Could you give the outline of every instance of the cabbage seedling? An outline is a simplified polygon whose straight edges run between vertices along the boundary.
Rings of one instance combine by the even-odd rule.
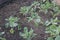
[[[24,33],[20,32],[20,37],[21,35],[24,39],[28,40],[32,40],[32,38],[36,36],[36,35],[31,27],[30,31],[29,32],[27,27],[24,27],[24,32],[22,32]]]
[[[8,19],[4,19],[8,22],[4,25],[6,25],[6,27],[13,27],[11,28],[18,26],[18,23],[17,23],[19,19],[20,18],[10,16]]]

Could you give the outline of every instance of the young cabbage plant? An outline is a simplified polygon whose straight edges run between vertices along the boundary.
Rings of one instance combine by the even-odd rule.
[[[6,25],[6,27],[13,27],[11,28],[18,26],[18,23],[17,23],[19,19],[19,18],[11,16],[7,19],[4,19],[8,22],[4,25]]]
[[[56,37],[58,34],[59,36],[60,30],[60,26],[52,25],[50,25],[50,26],[46,28],[46,33],[49,33],[51,36]]]
[[[22,36],[24,39],[28,40],[32,40],[32,38],[36,36],[36,35],[31,27],[30,31],[29,32],[27,27],[24,27],[24,32],[23,33],[21,32],[19,33],[21,37]]]
[[[54,5],[48,1],[50,0],[43,0],[45,1],[41,1],[40,6],[40,11],[46,12],[45,13],[45,15],[48,11],[48,9],[49,9]]]
[[[60,40],[60,35],[59,37],[60,33],[60,26],[52,25],[51,25],[47,28],[46,29],[46,33],[49,33],[50,34],[50,38],[49,36],[47,40],[54,40],[52,39],[58,40],[56,39]]]
[[[60,22],[57,17],[55,19],[52,19],[50,21],[46,21],[45,25],[48,27],[46,28],[46,33],[49,33],[50,34],[50,37],[49,36],[47,40],[50,40],[50,39],[53,38],[52,40],[56,37],[59,36],[60,33],[60,25],[57,23]],[[52,37],[50,38],[50,37]],[[55,39],[56,40],[56,39]]]
[[[29,10],[30,10],[30,7],[28,6],[29,7],[25,6],[20,8],[20,13],[24,14],[22,15],[27,15]]]
[[[28,22],[33,21],[34,21],[35,26],[38,26],[40,22],[41,23],[42,23],[41,18],[37,13],[32,13],[30,17],[27,17]]]
[[[53,19],[52,17],[51,19],[46,21],[44,24],[46,26],[48,26],[52,24],[53,26],[53,24],[58,25],[58,22],[60,22],[60,19],[59,21],[57,17]]]
[[[53,8],[54,11],[52,15],[53,15],[53,19],[54,18],[58,15],[60,14],[60,8],[57,6]]]
[[[32,13],[31,14],[33,13],[31,12],[36,10],[36,6],[40,5],[40,3],[35,1],[29,6],[24,6],[20,8],[20,14],[21,12],[24,16],[25,15]]]
[[[30,17],[27,17],[29,23],[31,20],[37,21],[35,22],[39,22],[37,20],[38,18],[40,23],[40,17],[37,13],[33,13]]]
[[[47,33],[50,32],[51,35],[56,35],[56,34],[59,34],[59,32],[57,30],[60,26],[58,25],[59,20],[58,20],[57,16],[55,19],[52,19],[50,21],[46,21],[45,24],[47,26],[47,29],[46,30],[47,30]],[[56,31],[54,32],[54,31]],[[56,32],[56,33],[55,33]]]
[[[49,11],[53,12],[51,13],[54,17],[59,14],[60,14],[60,9],[58,5],[53,1],[55,0],[53,0],[50,2],[49,0],[44,0],[44,3],[42,0],[40,4],[41,4],[40,7],[40,11],[46,12],[45,13],[45,14],[49,12]]]

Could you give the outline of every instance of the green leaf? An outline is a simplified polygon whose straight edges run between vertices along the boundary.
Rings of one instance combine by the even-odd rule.
[[[58,36],[54,39],[56,40],[60,40],[60,36]]]
[[[48,26],[52,23],[51,22],[47,20],[44,24],[44,25]]]
[[[4,34],[6,32],[0,32],[0,36]]]
[[[53,38],[52,37],[48,37],[48,39],[46,40],[53,40]]]
[[[4,38],[0,37],[0,40],[6,40],[6,38]]]
[[[21,30],[21,26],[22,25],[18,24],[18,30]]]

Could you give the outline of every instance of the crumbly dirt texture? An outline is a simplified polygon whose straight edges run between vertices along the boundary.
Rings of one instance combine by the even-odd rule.
[[[19,36],[19,32],[21,32],[23,31],[23,29],[25,26],[29,28],[33,28],[34,32],[38,35],[31,40],[46,40],[47,35],[48,36],[45,32],[45,26],[41,24],[40,23],[39,27],[36,28],[33,24],[33,22],[27,23],[25,20],[27,19],[19,13],[20,11],[20,7],[27,5],[30,6],[28,5],[32,5],[30,4],[35,0],[15,0],[9,3],[4,5],[4,7],[0,8],[0,32],[6,31],[5,32],[5,33],[2,37],[6,38],[8,40],[25,40],[23,38]],[[10,28],[5,28],[5,23],[6,23],[5,19],[10,17],[11,16],[15,16],[19,18],[20,18],[19,23],[21,24],[22,30],[18,31],[18,29],[16,28],[14,28],[15,32],[16,33],[12,34],[9,32]],[[43,13],[40,14],[39,12],[39,14],[45,21],[47,18],[51,18],[51,15],[49,15],[49,17]]]

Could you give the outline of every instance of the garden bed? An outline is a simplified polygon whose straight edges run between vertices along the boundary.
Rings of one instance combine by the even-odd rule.
[[[29,22],[27,22],[26,16],[23,16],[20,12],[20,8],[23,6],[30,6],[34,0],[16,0],[11,3],[8,3],[8,6],[6,3],[4,7],[0,9],[0,32],[6,32],[0,37],[5,38],[7,39],[5,40],[26,40],[18,34],[20,33],[18,32],[23,32],[24,28],[25,27],[26,27],[30,30],[31,27],[34,31],[34,33],[38,34],[36,36],[31,39],[34,40],[48,40],[46,39],[50,36],[46,33],[45,34],[46,29],[45,31],[46,27],[46,26],[42,24],[38,24],[40,25],[37,27],[35,26],[33,21]],[[20,24],[21,28],[21,30],[17,30],[19,29],[16,27],[12,28],[14,29],[14,34],[11,34],[10,31],[11,27],[5,28],[6,20],[4,19],[8,19],[11,15],[12,16],[20,18],[18,22]],[[44,22],[48,19],[51,19],[52,17],[52,15],[51,14],[47,14],[47,15],[43,12],[38,12],[39,16],[41,16],[42,17]],[[56,16],[59,18],[57,19],[60,19],[60,15]],[[48,13],[50,13],[49,11]],[[29,16],[28,14],[27,16]],[[38,1],[39,1],[40,0],[38,0]]]

